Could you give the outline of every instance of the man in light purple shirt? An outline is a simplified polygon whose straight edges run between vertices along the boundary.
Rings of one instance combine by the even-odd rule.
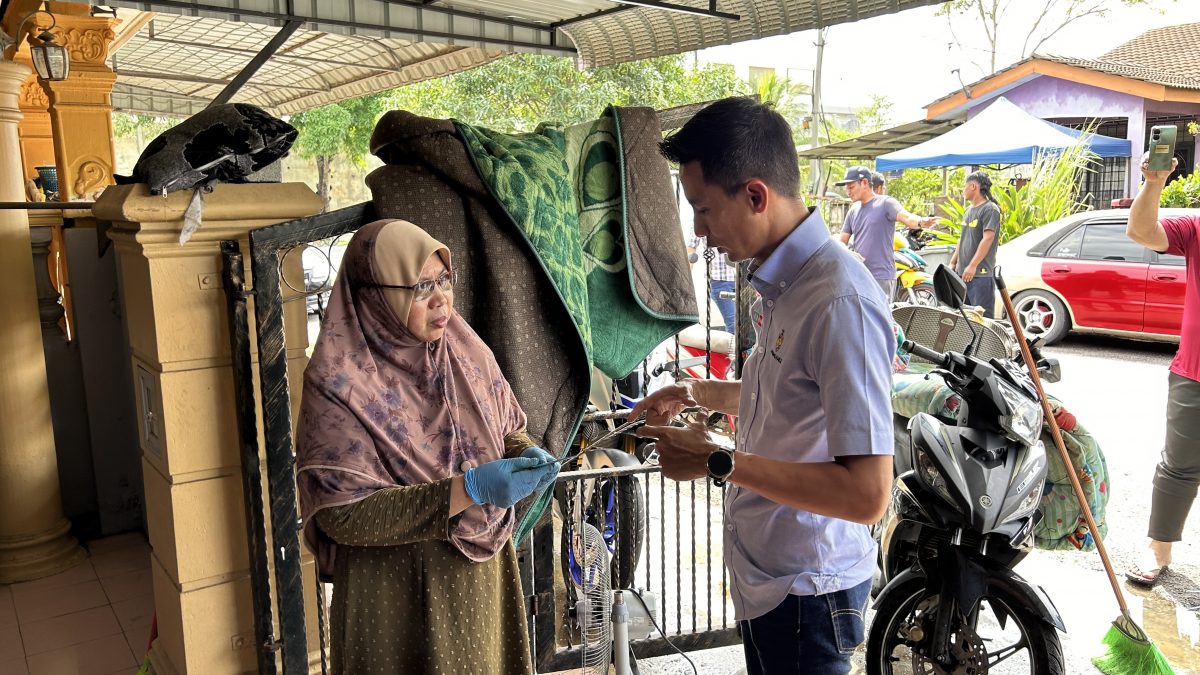
[[[750,281],[762,296],[751,315],[761,316],[756,348],[747,362],[742,382],[682,380],[649,396],[633,410],[648,416],[640,435],[657,439],[663,476],[684,482],[707,476],[719,485],[730,482],[725,514],[725,562],[732,578],[732,593],[750,675],[775,674],[841,675],[849,672],[851,652],[863,641],[865,609],[877,551],[867,526],[881,518],[891,494],[893,437],[890,399],[891,367],[895,344],[887,300],[850,252],[829,237],[826,224],[798,198],[799,178],[790,128],[779,114],[749,98],[731,98],[705,108],[661,146],[664,156],[678,164],[685,193],[694,210],[696,233],[734,260],[754,260]],[[692,404],[738,416],[739,452],[729,452],[710,441],[703,427],[666,427],[672,417]]]
[[[929,227],[936,223],[936,217],[921,218],[905,210],[895,198],[874,192],[873,173],[865,166],[852,166],[847,170],[843,180],[835,184],[845,188],[850,199],[855,202],[848,211],[839,238],[843,244],[848,244],[867,267],[876,283],[881,287],[890,302],[894,298],[896,283],[896,270],[893,258],[893,243],[897,222],[903,223],[910,229]]]

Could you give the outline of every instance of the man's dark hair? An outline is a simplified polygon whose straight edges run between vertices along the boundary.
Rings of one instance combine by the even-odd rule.
[[[694,161],[699,162],[705,181],[719,186],[732,195],[752,178],[759,178],[782,195],[795,198],[799,195],[799,166],[791,130],[787,122],[777,111],[749,97],[732,97],[717,101],[699,112],[673,135],[660,143],[660,151],[670,161],[680,165]]]
[[[986,172],[979,170],[967,175],[966,182],[975,182],[979,187],[982,195],[986,200],[994,203],[998,203],[991,191],[992,185],[992,181],[990,177]]]
[[[883,175],[879,172],[872,172],[871,181],[872,187],[876,189],[881,187],[885,185],[885,179]]]

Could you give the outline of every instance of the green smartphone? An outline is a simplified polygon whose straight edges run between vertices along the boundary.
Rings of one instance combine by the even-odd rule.
[[[1173,125],[1156,125],[1151,128],[1150,133],[1147,168],[1151,171],[1170,171],[1174,154],[1177,132],[1177,127]]]

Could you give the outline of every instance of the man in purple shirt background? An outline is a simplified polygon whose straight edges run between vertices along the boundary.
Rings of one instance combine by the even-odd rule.
[[[935,217],[921,218],[905,210],[895,198],[876,193],[873,187],[873,173],[865,166],[851,166],[846,172],[843,180],[834,184],[844,186],[850,199],[854,201],[847,214],[839,238],[843,244],[848,244],[867,267],[875,281],[883,290],[889,302],[894,298],[896,283],[896,271],[893,258],[895,229],[896,222],[902,222],[911,229],[930,227],[937,222]]]
[[[877,551],[868,529],[886,510],[892,483],[891,367],[895,344],[888,304],[864,266],[830,237],[826,223],[799,198],[799,172],[790,127],[776,111],[749,98],[729,98],[706,107],[661,146],[663,155],[680,166],[680,180],[694,211],[695,232],[732,261],[753,260],[750,282],[761,296],[753,309],[759,337],[739,382],[684,379],[645,398],[632,413],[648,415],[640,436],[656,438],[663,476],[683,482],[708,477],[718,486],[731,483],[725,501],[725,562],[731,576],[731,592],[750,675],[782,674],[843,675],[849,672],[851,654],[864,638],[864,617]],[[732,452],[710,439],[704,427],[666,427],[683,408],[694,405],[738,416],[738,452]]]

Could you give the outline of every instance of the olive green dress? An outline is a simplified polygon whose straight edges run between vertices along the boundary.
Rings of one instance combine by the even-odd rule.
[[[330,631],[332,674],[337,675],[408,674],[473,675],[514,675],[533,672],[523,597],[515,549],[510,541],[488,562],[473,563],[448,542],[455,519],[448,517],[451,479],[432,483],[381,490],[363,500],[346,506],[326,508],[315,515],[316,525],[337,544]]]

